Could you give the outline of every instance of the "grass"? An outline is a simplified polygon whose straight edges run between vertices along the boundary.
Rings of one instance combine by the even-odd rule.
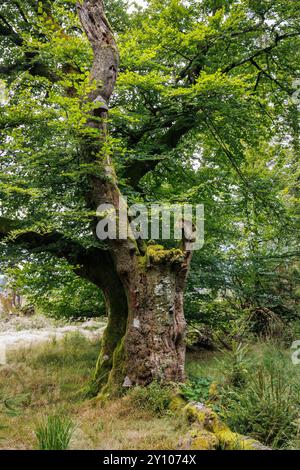
[[[288,448],[299,449],[300,433],[299,419],[300,415],[300,366],[293,365],[290,350],[286,350],[274,343],[258,343],[247,348],[236,347],[233,352],[193,356],[188,365],[188,371],[191,381],[188,391],[195,400],[197,392],[199,401],[204,400],[210,401],[210,405],[215,408],[233,430],[259,440],[275,449]],[[209,385],[212,381],[215,385],[212,399],[207,398],[208,392],[208,387],[204,390],[197,388],[197,380],[202,379],[206,377]]]
[[[167,409],[168,393],[162,393],[159,384],[154,384],[146,389],[137,388],[125,398],[109,402],[104,405],[96,401],[82,400],[77,392],[87,383],[93,372],[99,350],[99,344],[91,342],[78,334],[71,334],[62,341],[39,346],[30,350],[21,350],[10,355],[8,365],[0,367],[0,449],[29,449],[66,447],[70,449],[96,449],[113,450],[150,449],[175,450],[187,430],[187,426],[180,418],[170,415]],[[235,431],[251,436],[275,448],[300,449],[299,416],[300,392],[300,366],[294,366],[291,360],[291,352],[271,343],[257,343],[246,348],[238,347],[232,352],[194,353],[188,356],[187,372],[192,384],[184,386],[184,393],[191,400],[208,402]]]
[[[169,410],[170,398],[174,392],[171,387],[163,387],[157,382],[153,382],[146,387],[136,387],[131,391],[129,396],[131,403],[141,410],[149,411],[155,415],[162,416],[168,414]]]
[[[42,446],[39,443],[41,432],[45,434],[45,425],[52,427],[51,433],[57,436],[59,425],[48,422],[48,417],[58,416],[60,418],[66,416],[75,426],[68,449],[102,449],[106,450],[155,449],[176,449],[181,437],[187,430],[182,422],[167,413],[160,413],[146,406],[142,410],[130,396],[104,404],[98,402],[82,400],[77,393],[89,380],[94,369],[99,350],[99,343],[94,343],[77,334],[71,334],[62,341],[38,346],[30,350],[20,350],[16,353],[10,354],[8,365],[0,367],[0,449],[36,449]],[[51,441],[50,447],[56,447],[55,442]]]
[[[70,443],[71,438],[75,428],[73,422],[67,417],[56,415],[50,415],[38,426],[35,432],[37,438],[39,450],[67,450]]]

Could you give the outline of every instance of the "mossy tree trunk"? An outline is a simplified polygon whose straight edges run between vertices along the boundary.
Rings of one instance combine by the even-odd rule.
[[[114,393],[134,385],[146,385],[155,379],[163,381],[183,381],[185,353],[184,338],[185,322],[183,308],[183,294],[185,282],[190,263],[191,253],[184,248],[184,241],[181,249],[166,250],[161,246],[144,246],[130,238],[106,241],[111,264],[106,280],[100,277],[104,266],[99,265],[99,285],[104,291],[109,319],[107,328],[102,341],[102,348],[98,362],[95,377],[95,391],[105,394]],[[100,166],[100,175],[90,176],[90,189],[86,196],[86,201],[89,208],[95,210],[102,204],[111,204],[118,212],[120,201],[120,192],[112,161],[106,146],[108,137],[107,121],[110,97],[114,89],[118,69],[119,57],[117,46],[109,24],[106,18],[102,0],[86,0],[78,7],[79,17],[94,51],[94,61],[91,73],[91,83],[95,86],[87,99],[96,105],[89,119],[88,125],[94,129],[95,137],[92,142],[90,136],[82,143],[82,158],[88,162],[93,162]],[[96,218],[92,229],[96,235]]]
[[[160,259],[150,258],[147,267],[141,266],[141,260],[137,257],[136,269],[124,272],[121,276],[121,283],[106,290],[105,294],[108,316],[108,325],[102,340],[102,346],[95,374],[95,392],[109,395],[123,392],[126,388],[136,385],[146,385],[155,380],[163,382],[184,382],[185,346],[185,321],[183,307],[183,298],[184,286],[189,264],[189,257],[180,256],[177,252],[173,260],[169,259],[170,251],[160,250]]]

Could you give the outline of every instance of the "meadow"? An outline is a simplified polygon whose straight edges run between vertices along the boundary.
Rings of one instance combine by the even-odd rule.
[[[102,402],[86,399],[81,392],[91,377],[99,351],[99,342],[92,341],[76,333],[71,333],[62,340],[16,351],[10,353],[8,364],[0,367],[0,449],[38,449],[49,448],[126,450],[137,449],[177,449],[188,430],[188,424],[179,416],[169,410],[170,390],[165,390],[155,383],[146,388],[135,388],[122,398]],[[217,412],[232,430],[255,438],[275,449],[300,449],[299,419],[300,366],[293,365],[290,350],[277,343],[270,342],[256,342],[247,346],[238,345],[231,351],[209,352],[205,351],[187,354],[187,369],[188,381],[179,391],[187,400],[205,402]]]

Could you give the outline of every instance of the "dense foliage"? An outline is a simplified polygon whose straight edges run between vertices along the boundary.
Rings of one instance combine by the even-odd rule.
[[[57,261],[47,255],[42,257],[36,257],[34,261],[27,260],[24,264],[14,268],[6,269],[9,276],[7,285],[15,292],[21,292],[26,299],[26,304],[22,311],[26,311],[30,305],[35,307],[36,312],[40,312],[47,316],[51,316],[55,318],[74,318],[97,317],[105,314],[105,310],[102,292],[97,287],[76,275],[71,267],[66,263],[62,261]]]
[[[299,448],[299,402],[298,398],[299,380],[299,368],[294,366],[290,358],[290,352],[271,342],[256,343],[254,347],[237,345],[232,351],[218,355],[214,354],[204,358],[200,356],[193,358],[188,365],[190,380],[182,389],[183,394],[190,400],[206,402],[225,419],[231,428],[242,434],[249,435],[267,444],[273,448]]]
[[[186,299],[187,316],[211,324],[225,324],[244,310],[263,306],[294,319],[299,267],[297,260],[296,211],[298,183],[299,123],[297,106],[292,99],[294,82],[299,76],[300,1],[278,0],[150,0],[144,8],[127,10],[124,0],[107,1],[108,17],[116,33],[121,55],[121,68],[110,114],[110,150],[114,157],[122,191],[132,201],[166,201],[172,203],[203,203],[205,207],[205,247],[195,254]],[[11,235],[11,240],[21,232],[33,231],[44,234],[56,230],[88,247],[96,243],[89,233],[89,222],[95,215],[87,209],[85,197],[89,174],[99,171],[95,164],[82,163],[79,150],[82,138],[92,131],[85,126],[88,107],[84,99],[89,90],[88,77],[92,56],[89,44],[81,29],[75,8],[75,0],[35,1],[2,1],[0,8],[0,78],[8,90],[0,108],[0,178],[1,216],[24,220],[23,226]],[[85,307],[90,290],[66,270],[62,281],[62,267],[49,258],[41,264],[40,253],[28,253],[12,244],[2,244],[1,269],[29,260],[34,264],[15,274],[19,288],[31,291],[33,300],[40,298],[47,309],[45,293],[49,288],[56,295],[61,284],[67,287],[58,296],[75,296],[86,314]]]

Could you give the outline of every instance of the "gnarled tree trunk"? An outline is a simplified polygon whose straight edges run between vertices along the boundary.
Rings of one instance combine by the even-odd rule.
[[[94,391],[104,394],[122,393],[122,390],[135,385],[146,385],[155,380],[166,382],[184,382],[185,346],[185,321],[183,307],[183,291],[189,263],[189,257],[185,258],[177,254],[178,258],[172,261],[163,257],[159,260],[151,260],[151,265],[143,266],[140,258],[136,257],[138,263],[134,269],[122,273],[120,282],[116,282],[104,289],[108,314],[108,325],[102,341],[102,347],[95,375],[95,386]],[[160,252],[165,254],[167,258],[170,252],[166,250]]]
[[[104,291],[109,319],[107,328],[102,341],[102,347],[95,375],[95,391],[105,394],[115,393],[134,385],[145,385],[154,380],[180,382],[184,380],[185,346],[184,342],[185,324],[183,308],[183,291],[191,257],[191,253],[183,248],[167,250],[160,246],[151,245],[141,249],[136,241],[129,237],[124,240],[108,240],[107,245],[111,261],[111,268],[106,280],[101,278],[99,285]],[[103,143],[107,137],[107,120],[110,98],[113,91],[117,75],[119,59],[117,45],[105,14],[102,0],[85,0],[78,10],[80,18],[94,52],[94,62],[91,73],[91,81],[95,86],[88,98],[96,106],[89,120],[89,126],[99,131],[97,139],[92,142],[88,141],[83,143],[83,159],[96,162],[100,165],[103,177],[96,176],[90,177],[90,190],[86,198],[88,206],[95,211],[100,204],[112,204],[118,211],[120,194],[112,162],[105,152]],[[92,231],[96,232],[96,220]]]
[[[168,262],[152,266],[148,271],[142,272],[138,271],[129,282],[128,291],[129,310],[128,323],[124,345],[127,358],[131,358],[126,367],[126,377],[124,385],[146,385],[155,379],[164,381],[183,382],[184,378],[185,346],[184,342],[185,326],[183,307],[183,290],[182,281],[183,273]]]

